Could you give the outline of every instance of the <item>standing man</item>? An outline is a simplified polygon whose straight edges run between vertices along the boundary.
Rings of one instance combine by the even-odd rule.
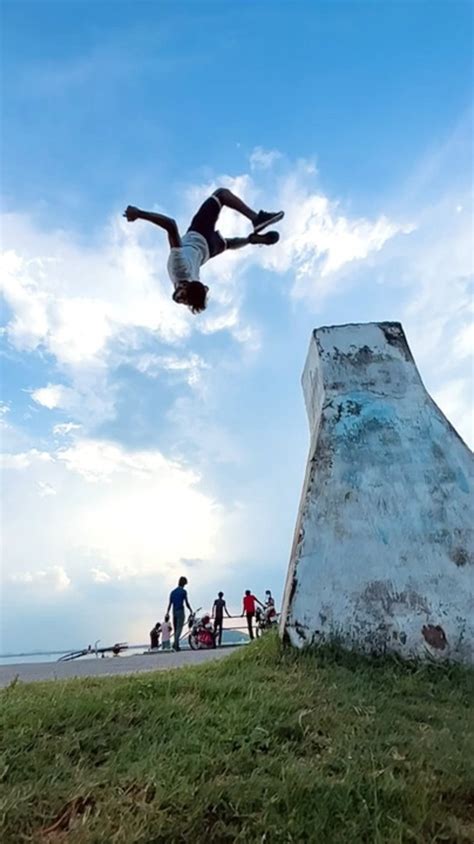
[[[231,617],[227,609],[223,591],[219,592],[218,597],[214,602],[212,613],[212,617],[214,620],[214,633],[217,645],[221,646],[222,641],[223,619],[224,610],[228,617]]]
[[[250,639],[253,640],[254,636],[252,623],[255,616],[256,604],[257,602],[263,609],[263,604],[252,594],[250,590],[246,590],[243,600],[243,607],[242,618],[245,614],[247,622]]]
[[[170,593],[169,602],[166,614],[168,617],[171,607],[173,610],[174,646],[174,651],[180,651],[179,642],[184,624],[185,616],[184,604],[191,614],[192,610],[188,601],[187,592],[185,588],[188,582],[186,577],[180,577],[177,587]]]

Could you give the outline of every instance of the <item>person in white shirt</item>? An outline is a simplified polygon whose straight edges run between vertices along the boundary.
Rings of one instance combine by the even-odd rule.
[[[203,204],[193,218],[185,235],[181,236],[175,220],[159,213],[147,212],[129,205],[123,214],[130,223],[140,219],[156,224],[167,232],[170,249],[170,255],[168,261],[168,271],[174,286],[173,300],[179,304],[185,304],[195,314],[205,311],[208,289],[200,280],[200,267],[210,259],[228,249],[238,249],[250,244],[259,245],[273,245],[279,241],[279,233],[275,231],[259,234],[263,229],[283,218],[284,211],[274,212],[254,211],[228,189],[221,187],[216,190]],[[247,217],[253,225],[253,232],[245,238],[224,238],[215,227],[221,210],[224,205]]]
[[[162,650],[170,650],[170,640],[172,629],[170,622],[169,615],[166,615],[162,624],[161,628]]]

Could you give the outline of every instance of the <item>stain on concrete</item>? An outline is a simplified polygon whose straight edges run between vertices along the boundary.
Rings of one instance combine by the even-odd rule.
[[[304,627],[301,623],[296,620],[294,623],[294,628],[296,632],[300,639],[306,640],[306,632]]]
[[[459,567],[463,567],[469,563],[473,563],[473,557],[465,548],[461,547],[457,547],[449,554],[454,563]]]
[[[399,604],[406,605],[407,609],[429,613],[430,609],[426,599],[413,589],[407,589],[398,592],[392,588],[392,584],[387,581],[371,581],[360,595],[360,601],[362,604],[379,604],[387,615],[392,615],[394,609],[398,609]]]
[[[354,346],[352,352],[341,352],[337,347],[333,347],[334,351],[332,356],[334,360],[343,365],[348,362],[358,368],[364,369],[366,367],[375,360],[382,360],[381,356],[373,351],[369,346],[364,345],[358,348]]]
[[[346,414],[351,415],[359,416],[362,410],[362,405],[358,402],[349,399],[346,403]]]
[[[401,324],[396,322],[383,322],[379,324],[388,344],[398,349],[407,361],[413,361],[413,357],[410,350]]]
[[[445,455],[443,450],[437,443],[433,443],[431,447],[432,449],[433,456],[434,456],[436,460],[443,460],[445,459]]]
[[[439,625],[433,625],[423,625],[422,630],[422,634],[427,644],[436,649],[443,650],[447,647],[447,639],[443,628]]]

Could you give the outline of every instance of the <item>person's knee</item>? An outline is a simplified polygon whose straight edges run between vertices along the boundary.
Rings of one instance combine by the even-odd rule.
[[[220,187],[216,190],[215,190],[213,195],[217,198],[222,205],[225,205],[228,199],[232,192],[227,188],[223,187]]]

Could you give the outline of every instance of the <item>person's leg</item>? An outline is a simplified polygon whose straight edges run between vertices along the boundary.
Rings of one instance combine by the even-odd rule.
[[[275,245],[279,240],[279,233],[275,231],[271,231],[264,234],[253,233],[246,237],[225,238],[226,250],[236,250],[244,247],[248,245]]]
[[[207,240],[211,238],[214,231],[221,210],[222,204],[215,194],[207,198],[192,218],[188,231],[193,231],[199,233]]]
[[[246,217],[253,223],[258,218],[258,213],[245,204],[241,199],[234,194],[227,188],[220,187],[212,194],[218,199],[221,205],[234,210]]]
[[[227,188],[220,187],[214,192],[213,196],[217,198],[221,205],[233,209],[247,218],[251,221],[254,227],[254,231],[257,232],[269,225],[270,223],[280,221],[284,215],[284,211],[275,212],[255,211],[248,206],[238,197]]]
[[[247,622],[249,634],[250,639],[253,640],[254,638],[253,628],[252,625],[253,613],[248,612],[247,615]]]
[[[181,635],[184,623],[184,609],[175,611],[174,618],[174,628],[175,632],[174,645],[175,650],[179,650],[179,642]]]

